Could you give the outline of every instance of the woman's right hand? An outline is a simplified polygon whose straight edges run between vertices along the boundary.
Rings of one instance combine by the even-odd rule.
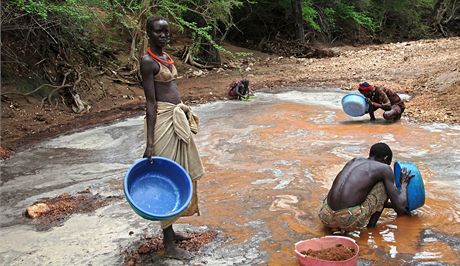
[[[147,145],[147,146],[144,153],[143,158],[148,158],[149,162],[152,163],[153,163],[152,154],[153,156],[153,145]]]

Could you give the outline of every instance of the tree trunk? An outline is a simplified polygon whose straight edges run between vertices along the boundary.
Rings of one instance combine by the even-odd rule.
[[[294,20],[295,34],[295,38],[301,42],[303,43],[304,41],[304,30],[303,25],[302,6],[302,0],[291,0],[292,9]]]
[[[459,29],[458,25],[456,21],[460,20],[460,1],[456,0],[437,0],[434,6],[434,10],[433,21],[434,25],[444,36],[448,36],[448,30],[450,27],[453,31],[458,33]]]

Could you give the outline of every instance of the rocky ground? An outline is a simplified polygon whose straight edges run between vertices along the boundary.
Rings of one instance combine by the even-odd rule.
[[[227,87],[231,81],[244,77],[250,80],[251,89],[255,91],[262,90],[276,92],[295,86],[336,87],[348,90],[355,90],[358,83],[364,81],[379,85],[384,85],[401,93],[406,93],[414,97],[406,104],[405,117],[420,122],[460,123],[457,105],[460,100],[460,37],[355,47],[344,46],[327,48],[338,56],[317,59],[286,57],[261,53],[228,45],[227,50],[242,52],[239,57],[227,61],[223,67],[207,71],[192,68],[186,65],[178,64],[179,74],[178,84],[184,101],[190,104],[195,104],[227,98]],[[114,120],[144,113],[144,94],[141,86],[118,83],[106,76],[102,76],[93,81],[105,93],[93,93],[97,90],[87,92],[84,99],[91,104],[91,110],[84,114],[74,114],[70,109],[62,107],[48,107],[42,108],[40,99],[28,98],[27,100],[22,97],[11,94],[2,97],[1,108],[1,139],[0,156],[5,159],[13,152],[27,147],[33,143],[56,135],[94,125],[113,122]],[[2,92],[14,90],[13,85],[2,85]]]

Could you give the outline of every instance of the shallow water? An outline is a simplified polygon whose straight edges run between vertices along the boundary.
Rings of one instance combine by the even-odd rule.
[[[321,236],[326,233],[317,216],[318,209],[335,176],[349,159],[357,156],[366,157],[371,144],[381,141],[386,142],[393,150],[395,160],[408,161],[417,164],[425,181],[426,195],[426,205],[416,211],[413,217],[397,217],[392,210],[386,210],[377,228],[352,234],[361,247],[360,258],[391,264],[434,261],[454,264],[458,263],[460,239],[460,204],[457,199],[460,192],[459,180],[460,152],[460,128],[441,125],[418,126],[405,121],[389,124],[383,121],[369,123],[368,118],[349,118],[340,109],[341,92],[320,93],[295,91],[276,95],[259,94],[256,101],[245,103],[214,103],[214,112],[202,112],[206,122],[198,138],[202,152],[205,156],[208,173],[202,186],[204,194],[213,199],[203,203],[210,213],[215,213],[209,224],[217,218],[216,225],[228,220],[229,215],[222,211],[230,204],[234,213],[240,214],[236,222],[226,224],[227,228],[244,241],[246,232],[238,233],[240,226],[252,220],[264,220],[263,225],[271,232],[271,236],[261,244],[269,253],[267,261],[276,264],[296,261],[292,257],[292,243],[314,236]],[[226,191],[215,191],[217,184],[224,184]],[[449,236],[450,241],[445,241],[445,235]]]
[[[426,203],[410,217],[397,217],[392,210],[385,211],[376,228],[352,233],[360,246],[360,264],[459,264],[460,232],[460,172],[460,128],[440,124],[416,125],[405,121],[389,124],[381,120],[371,124],[367,117],[351,118],[342,113],[339,100],[346,92],[330,91],[301,90],[277,94],[257,94],[255,99],[248,102],[216,102],[197,106],[193,109],[201,116],[201,126],[196,141],[205,164],[206,175],[197,183],[202,217],[181,218],[180,223],[189,224],[197,228],[202,225],[216,229],[231,239],[224,244],[217,243],[207,246],[192,262],[214,265],[251,264],[296,265],[293,246],[297,241],[327,234],[317,215],[319,207],[336,175],[347,161],[354,157],[366,157],[371,145],[382,140],[393,149],[394,159],[416,163],[425,181]],[[2,166],[2,180],[1,228],[0,263],[17,264],[26,261],[41,263],[88,263],[111,264],[119,260],[121,250],[131,245],[144,230],[157,230],[153,223],[136,216],[124,201],[100,209],[93,215],[75,215],[62,226],[47,232],[36,232],[20,218],[23,210],[38,198],[88,188],[106,196],[123,194],[121,182],[125,171],[143,152],[143,118],[135,118],[69,135],[45,142],[27,151],[17,154]],[[128,231],[134,231],[134,236],[129,236]]]

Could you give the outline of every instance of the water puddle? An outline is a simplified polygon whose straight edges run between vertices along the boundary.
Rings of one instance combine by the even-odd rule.
[[[210,243],[192,262],[224,265],[239,264],[296,264],[292,246],[298,241],[327,234],[316,214],[334,178],[348,160],[356,156],[365,157],[371,145],[381,140],[392,148],[395,160],[409,161],[417,164],[424,178],[426,191],[426,204],[410,217],[397,217],[392,210],[385,211],[376,228],[352,234],[361,247],[360,258],[362,263],[376,261],[390,265],[411,264],[458,264],[460,241],[460,172],[460,127],[435,124],[419,126],[405,121],[389,124],[381,120],[370,124],[368,117],[350,118],[341,111],[340,100],[346,92],[330,90],[326,92],[301,90],[277,94],[258,93],[250,102],[216,102],[197,106],[193,109],[201,116],[201,126],[196,141],[205,164],[206,175],[198,182],[201,216],[181,219],[178,228],[199,227],[203,225],[219,231],[230,240],[225,243]],[[100,127],[51,140],[13,157],[3,165],[0,191],[2,195],[0,231],[4,241],[0,245],[0,261],[9,264],[17,264],[21,261],[115,263],[121,260],[115,257],[147,230],[158,230],[158,226],[135,215],[124,201],[97,210],[93,217],[80,215],[70,219],[61,227],[49,232],[35,232],[26,224],[11,225],[26,207],[37,198],[90,188],[106,196],[123,195],[121,181],[126,170],[143,152],[143,118],[134,118],[109,126]],[[59,245],[79,245],[84,243],[93,256],[87,259],[82,250],[62,249]],[[94,241],[87,242],[88,235],[97,235]],[[59,244],[52,244],[52,240],[59,240]],[[128,235],[128,231],[135,231],[133,236]],[[98,252],[97,246],[105,247]]]

